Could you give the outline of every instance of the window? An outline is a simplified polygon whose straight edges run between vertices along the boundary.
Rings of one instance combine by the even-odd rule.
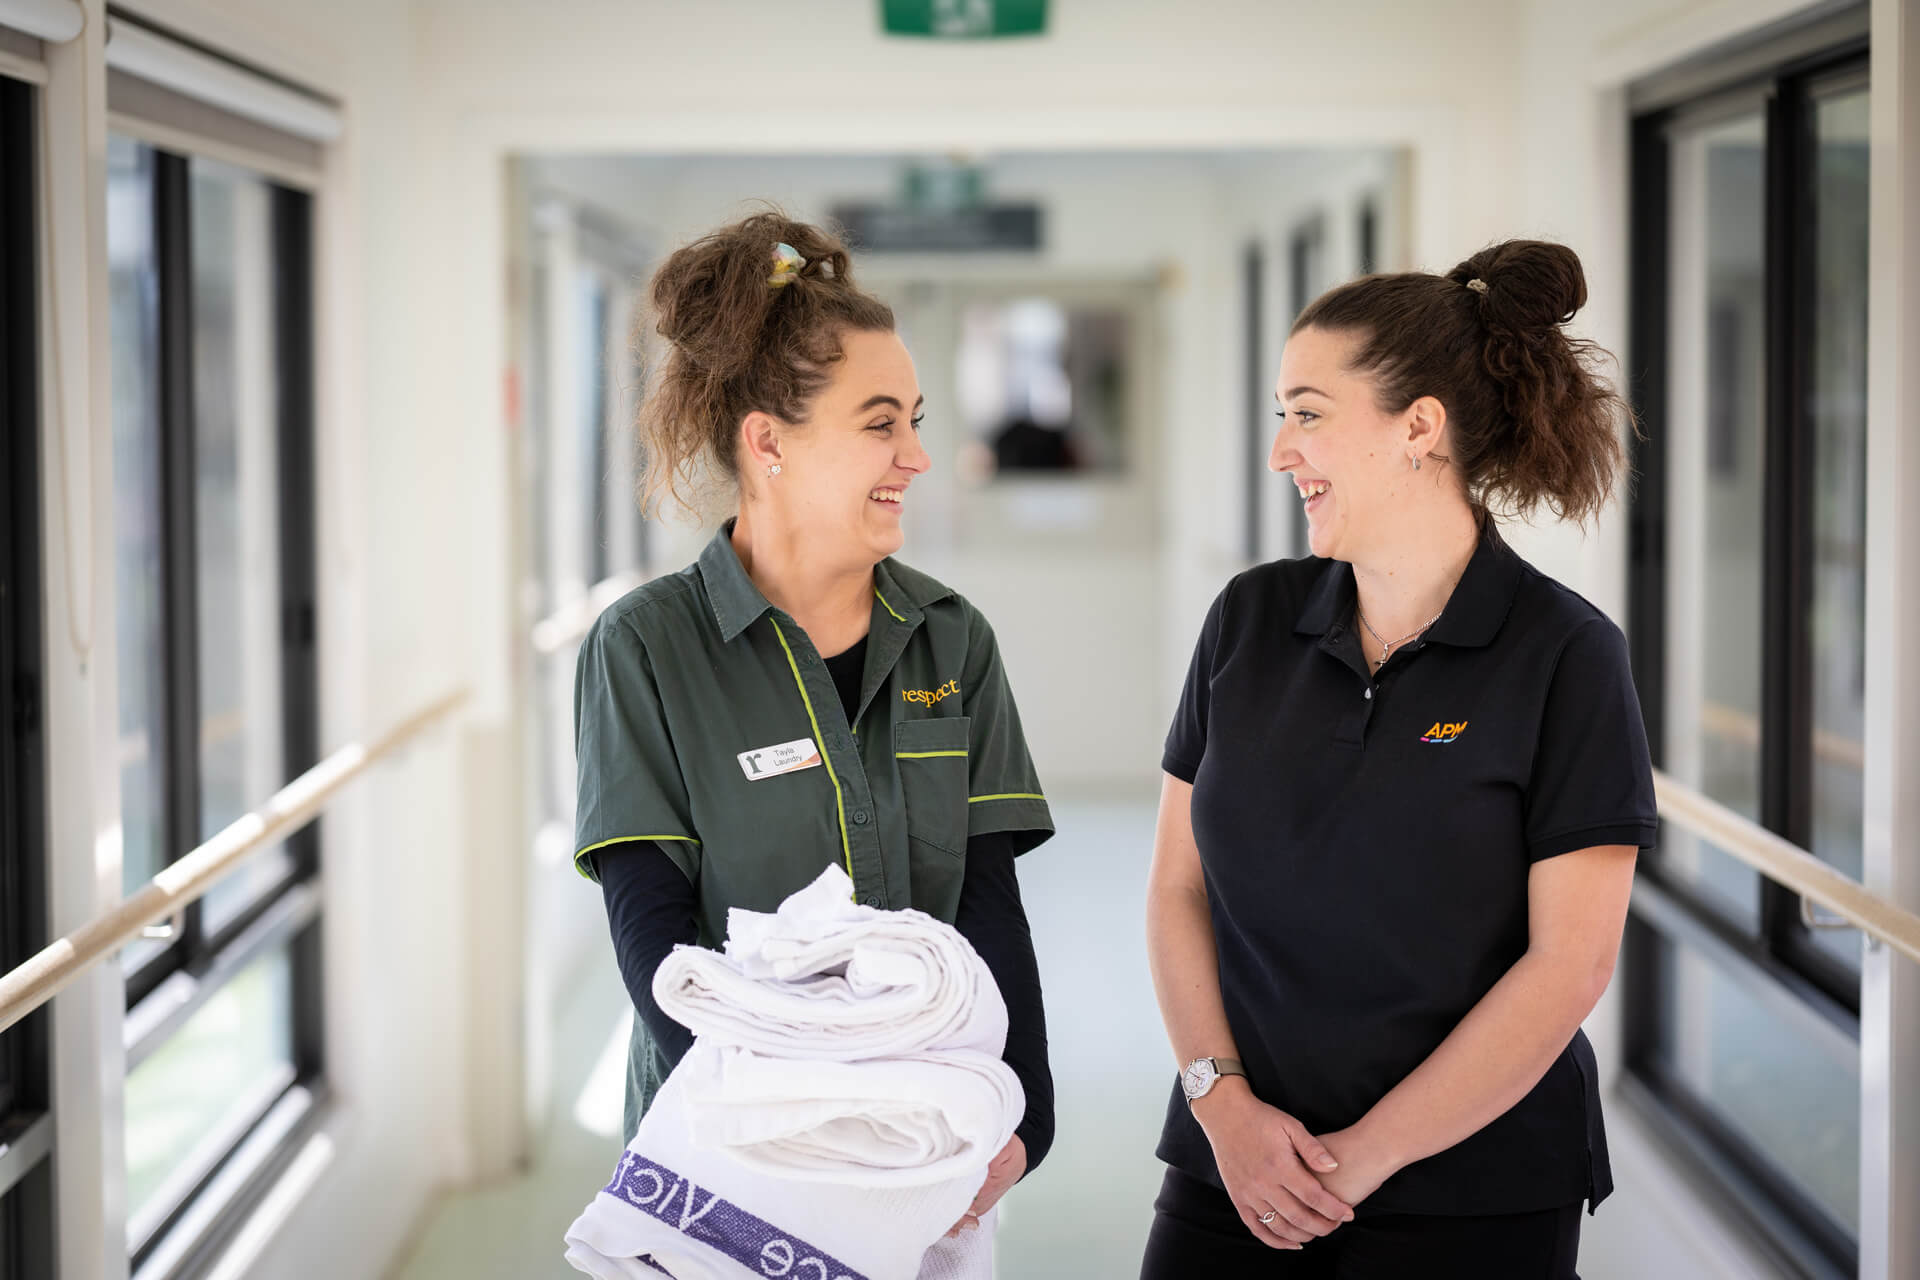
[[[1243,555],[1250,564],[1261,560],[1263,543],[1263,493],[1267,481],[1266,462],[1275,422],[1264,331],[1266,256],[1262,245],[1257,239],[1245,247],[1242,258],[1242,303],[1245,374],[1247,380],[1244,428],[1247,465],[1244,470],[1243,505]]]
[[[1127,375],[1129,349],[1128,314],[1122,308],[1072,304],[1044,295],[1003,300],[983,300],[962,308],[956,360],[956,405],[969,439],[977,443],[988,475],[1124,470],[1127,464]]]
[[[128,892],[268,798],[317,759],[312,466],[311,197],[244,169],[114,136],[108,150],[108,200],[116,514],[116,566],[125,883]],[[258,1135],[286,1131],[290,1111],[308,1111],[320,1075],[318,831],[312,823],[280,845],[261,851],[176,920],[122,953],[128,987],[126,1121],[128,1244],[138,1274],[165,1274],[266,1179],[237,1178],[241,1164],[272,1165]]]
[[[1357,273],[1363,276],[1373,274],[1378,270],[1379,248],[1379,220],[1377,204],[1374,197],[1370,196],[1361,201],[1356,217],[1356,241],[1358,264]]]
[[[1634,459],[1642,477],[1632,510],[1631,631],[1634,662],[1657,766],[1857,878],[1861,872],[1863,782],[1867,255],[1867,79],[1864,39],[1645,111],[1635,120],[1632,374],[1648,434]],[[1797,896],[1707,843],[1668,827],[1642,871],[1628,938],[1629,1068],[1636,1093],[1784,1259],[1806,1274],[1852,1273],[1858,1252],[1860,935],[1827,927]]]
[[[554,196],[538,197],[529,265],[526,413],[534,544],[529,593],[543,619],[586,607],[595,584],[640,575],[648,562],[648,528],[637,509],[638,453],[633,421],[642,377],[632,339],[642,254],[614,221]],[[572,699],[576,647],[571,643],[548,645],[536,638],[538,663],[532,712],[540,736],[534,809],[542,823],[535,836],[547,863],[562,870],[561,890],[573,893],[572,853],[573,773]]]
[[[28,85],[0,76],[0,487],[0,700],[6,730],[0,741],[0,973],[18,965],[45,945],[44,754],[42,735],[39,485],[34,206],[33,95]],[[50,1276],[53,1264],[47,1009],[42,1009],[0,1034],[0,1280]]]

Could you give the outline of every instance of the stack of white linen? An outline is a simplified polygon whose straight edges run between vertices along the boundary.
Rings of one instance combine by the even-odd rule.
[[[596,1278],[700,1280],[777,1276],[824,1280],[990,1280],[995,1212],[952,1241],[943,1236],[968,1208],[992,1159],[1012,1135],[1026,1104],[1018,1080],[1000,1059],[1007,1029],[1006,1007],[987,967],[956,930],[917,911],[883,911],[854,904],[851,880],[836,865],[771,914],[732,910],[725,952],[679,947],[658,967],[653,992],[664,1011],[694,1031],[696,1043],[663,1085],[613,1176],[567,1233],[567,1261]]]

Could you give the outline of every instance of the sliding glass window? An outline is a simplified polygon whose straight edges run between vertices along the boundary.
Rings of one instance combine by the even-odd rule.
[[[109,143],[108,178],[124,883],[128,893],[271,797],[317,758],[313,558],[311,196],[245,169],[115,136]],[[320,1079],[317,828],[255,853],[205,897],[122,953],[128,987],[126,1121],[128,1244],[138,1274],[168,1275],[242,1206],[311,1102]]]
[[[1863,772],[1867,239],[1867,83],[1863,40],[1641,115],[1635,122],[1632,375],[1647,434],[1636,458],[1631,593],[1634,660],[1657,762],[1668,774],[1856,877],[1861,873]],[[1726,852],[1669,825],[1643,869],[1627,946],[1631,1089],[1787,1265],[1807,1274],[1851,1274],[1858,1250],[1860,938]]]
[[[0,973],[13,969],[46,943],[45,754],[43,731],[39,427],[35,209],[34,94],[29,85],[0,76],[0,698],[4,698],[5,733],[0,738]],[[48,1073],[48,1011],[44,1008],[0,1032],[0,1280],[42,1280],[53,1275],[52,1138]]]

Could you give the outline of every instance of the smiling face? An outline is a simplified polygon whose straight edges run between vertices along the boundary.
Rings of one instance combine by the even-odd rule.
[[[1347,367],[1355,341],[1346,335],[1309,327],[1290,336],[1283,352],[1276,395],[1283,417],[1269,456],[1269,469],[1291,476],[1305,504],[1310,548],[1314,555],[1351,562],[1390,542],[1418,487],[1409,454],[1427,455],[1432,443],[1409,439],[1418,432],[1414,411],[1431,399],[1394,415],[1382,410],[1371,380]]]
[[[852,331],[841,336],[842,358],[834,364],[831,379],[812,402],[806,423],[777,430],[780,476],[753,476],[751,484],[780,524],[819,557],[838,566],[870,565],[898,551],[903,543],[902,514],[912,480],[927,470],[931,460],[917,437],[922,400],[912,359],[898,336],[893,332]],[[752,434],[757,415],[750,415],[746,429]]]

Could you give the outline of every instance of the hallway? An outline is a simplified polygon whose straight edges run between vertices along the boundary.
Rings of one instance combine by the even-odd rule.
[[[1145,964],[1143,904],[1164,736],[1211,600],[1243,569],[1346,548],[1310,530],[1301,477],[1322,511],[1408,512],[1454,473],[1438,466],[1373,507],[1336,475],[1342,419],[1286,402],[1297,320],[1342,285],[1426,289],[1487,380],[1514,333],[1583,353],[1631,410],[1583,435],[1627,464],[1590,520],[1501,518],[1507,544],[1619,629],[1617,706],[1643,727],[1652,783],[1611,980],[1584,1010],[1617,1190],[1582,1230],[1585,1280],[1915,1280],[1920,1259],[1920,362],[1920,5],[1914,0],[1351,0],[852,0],[824,5],[583,0],[0,0],[0,822],[0,1280],[568,1280],[561,1234],[614,1167],[628,1011],[599,890],[574,872],[592,794],[635,798],[676,775],[652,766],[599,788],[576,721],[577,660],[597,616],[638,585],[687,566],[755,488],[716,484],[686,511],[645,512],[637,491],[677,459],[637,425],[663,403],[648,282],[677,249],[767,203],[785,210],[776,278],[740,268],[742,335],[774,333],[827,272],[789,293],[792,240],[836,230],[905,355],[861,409],[921,404],[888,494],[848,482],[848,514],[788,539],[810,557],[869,518],[903,520],[900,559],[952,586],[989,622],[1037,778],[962,790],[951,725],[894,752],[948,772],[946,799],[814,822],[854,868],[856,843],[908,860],[914,832],[951,854],[1044,790],[1061,834],[1019,862],[1049,1013],[1058,1128],[1047,1162],[1005,1201],[998,1273],[1013,1280],[1124,1280],[1134,1274],[1161,1174],[1153,1153],[1174,1074]],[[768,649],[774,731],[726,740],[715,706],[751,684],[689,663],[669,729],[708,727],[722,776],[767,743],[832,752],[799,671]],[[808,406],[728,381],[731,410],[682,427],[728,457],[819,445]],[[1494,846],[1470,835],[1361,881],[1431,925],[1436,883],[1477,885],[1443,854]],[[1510,451],[1559,441],[1567,415],[1507,433],[1518,384],[1464,400],[1438,383],[1421,395]],[[1350,797],[1262,750],[1247,849],[1272,874],[1270,806]],[[1564,293],[1522,317],[1486,249],[1547,240]],[[744,847],[725,826],[755,808],[690,809],[599,835]],[[1445,767],[1480,758],[1510,666],[1435,715],[1476,730]],[[1232,699],[1261,733],[1313,755],[1339,721]],[[1293,880],[1258,914],[1285,947],[1338,910]],[[1452,796],[1363,806],[1440,840]],[[752,830],[801,870],[822,860],[785,811]],[[1404,919],[1362,939],[1341,980],[1410,949]],[[1394,854],[1399,834],[1338,842],[1313,825],[1316,852]],[[1492,453],[1440,449],[1477,501]],[[1452,927],[1408,969],[1425,978],[1462,953]],[[939,860],[879,887],[910,894],[954,874]],[[1498,784],[1554,780],[1538,751]],[[789,496],[824,475],[782,457]],[[827,769],[806,799],[850,808]],[[1363,1042],[1288,1026],[1294,1046]],[[842,423],[872,444],[897,422]]]

